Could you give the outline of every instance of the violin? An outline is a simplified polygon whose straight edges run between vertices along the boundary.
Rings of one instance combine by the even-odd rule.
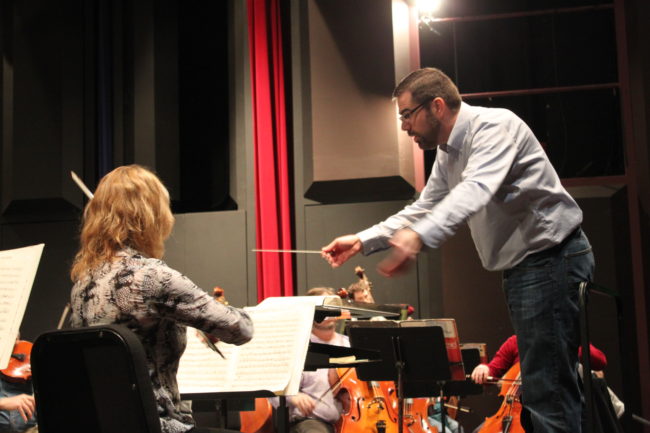
[[[0,372],[6,381],[17,383],[24,383],[31,379],[31,356],[32,342],[21,340],[17,340],[16,342],[11,356],[7,368],[0,370]]]
[[[521,375],[520,368],[520,364],[516,363],[504,374],[502,385],[499,396],[503,397],[502,405],[494,415],[486,419],[479,433],[525,433],[520,421],[521,417],[522,405],[520,399]]]

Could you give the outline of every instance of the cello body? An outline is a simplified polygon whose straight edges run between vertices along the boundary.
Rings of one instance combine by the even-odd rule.
[[[428,398],[409,398],[404,400],[404,412],[403,416],[404,430],[410,433],[437,433],[439,432],[437,428],[429,423],[428,418]]]
[[[272,406],[267,398],[255,398],[255,409],[252,411],[240,411],[240,431],[244,433],[274,433],[273,419],[272,412],[273,414]]]
[[[345,380],[341,382],[341,391],[345,390],[349,394],[350,406],[342,415],[336,427],[336,431],[340,433],[397,433],[399,429],[395,418],[393,418],[389,412],[389,403],[387,398],[382,394],[378,383],[365,382],[358,379],[356,372],[353,370],[347,374]]]
[[[428,423],[428,416],[429,398],[404,398],[403,423],[403,431],[409,433],[438,433],[438,429]],[[390,416],[398,421],[399,400],[397,395],[395,383],[391,381],[382,381],[379,384],[383,394],[385,395],[389,402],[388,408]]]
[[[503,397],[502,405],[494,415],[486,419],[479,433],[525,433],[520,420],[521,416],[522,406],[520,399],[520,381],[521,377],[520,368],[520,364],[516,363],[510,368],[502,378],[503,382],[499,396]]]

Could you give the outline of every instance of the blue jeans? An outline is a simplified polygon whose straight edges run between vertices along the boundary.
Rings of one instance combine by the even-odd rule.
[[[578,286],[581,281],[591,281],[594,268],[594,259],[589,242],[579,227],[559,245],[526,257],[523,261],[503,274],[503,285],[513,326],[517,337],[521,365],[522,387],[522,402],[530,412],[530,417],[535,433],[550,432],[564,432],[579,433],[581,429],[582,400],[577,371],[579,341],[580,337],[579,323]]]

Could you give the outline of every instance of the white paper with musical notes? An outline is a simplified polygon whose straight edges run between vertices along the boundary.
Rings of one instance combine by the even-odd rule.
[[[0,370],[7,367],[24,314],[43,249],[44,243],[32,246],[10,250],[0,251]]]
[[[316,305],[322,305],[323,297],[308,296],[268,298],[257,306],[245,308],[254,323],[254,335],[251,341],[241,346],[236,346],[220,342],[216,344],[227,359],[222,358],[202,342],[195,329],[188,327],[188,345],[181,359],[177,376],[180,392],[184,394],[267,390],[279,395],[294,395],[298,393],[301,376],[306,356]]]

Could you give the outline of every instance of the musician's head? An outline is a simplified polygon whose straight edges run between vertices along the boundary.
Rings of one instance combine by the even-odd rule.
[[[460,109],[462,99],[457,87],[449,77],[438,68],[427,67],[413,71],[401,79],[393,92],[393,96],[396,100],[404,93],[409,92],[415,102],[419,104],[426,101],[430,101],[438,97],[442,99],[450,110],[457,111]]]
[[[325,341],[329,341],[334,337],[337,317],[327,317],[321,322],[314,321],[312,325],[312,334]],[[313,287],[307,291],[306,296],[330,296],[335,295],[334,290],[328,287]]]
[[[456,117],[461,105],[461,97],[457,88],[450,78],[437,68],[424,68],[412,72],[400,81],[393,93],[400,115],[401,129],[407,133],[424,150],[430,150],[441,144],[446,143],[453,127]]]
[[[334,291],[332,288],[328,287],[315,287],[310,289],[309,289],[306,294],[308,296],[331,296],[335,295]]]
[[[116,252],[126,247],[130,247],[150,257],[161,258],[164,252],[164,241],[170,234],[175,220],[171,212],[169,193],[157,176],[149,170],[139,165],[130,165],[116,168],[101,179],[92,200],[88,202],[84,212],[81,233],[81,246],[74,263],[71,274],[74,281],[80,279],[84,273],[113,258]]]
[[[371,290],[371,288],[367,282],[361,280],[352,284],[348,287],[347,291],[351,300],[355,302],[375,303]]]

